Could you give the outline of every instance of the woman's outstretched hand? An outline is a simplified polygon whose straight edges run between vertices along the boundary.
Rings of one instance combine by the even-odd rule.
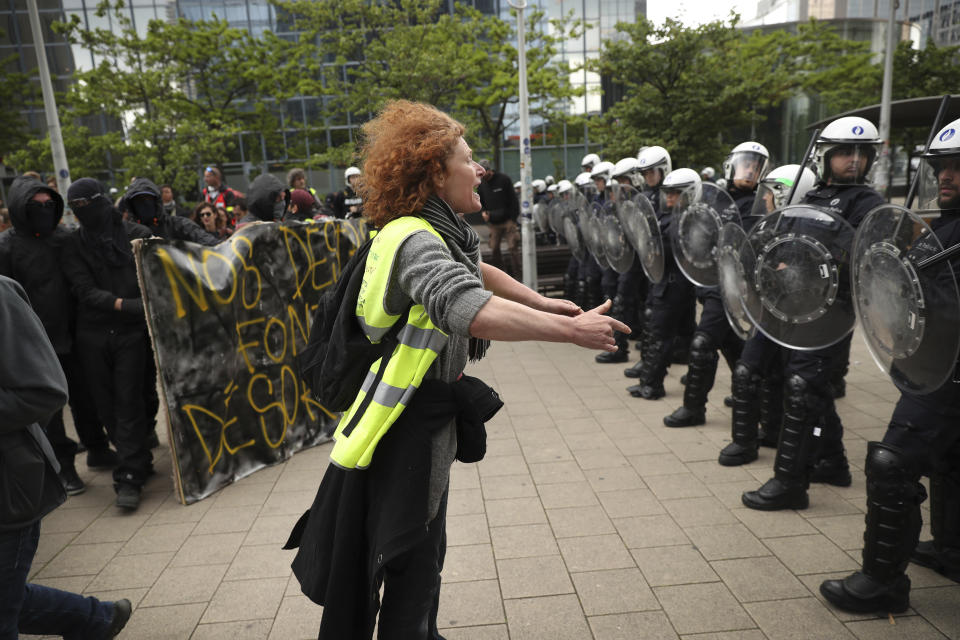
[[[582,347],[594,350],[599,349],[613,353],[617,348],[614,338],[614,332],[618,331],[629,335],[631,331],[628,326],[617,320],[604,314],[610,310],[613,301],[609,300],[592,310],[584,312],[573,318],[574,332],[572,342]]]

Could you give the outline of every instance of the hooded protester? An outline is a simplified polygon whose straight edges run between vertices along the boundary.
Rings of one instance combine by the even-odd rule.
[[[78,434],[88,450],[88,467],[110,467],[116,463],[116,455],[109,448],[109,441],[99,421],[74,352],[73,330],[76,313],[76,303],[61,267],[61,252],[70,233],[58,225],[65,209],[62,197],[36,178],[23,176],[15,179],[10,192],[10,209],[13,227],[0,235],[0,274],[14,279],[26,290],[54,348],[68,381],[71,411]],[[70,495],[81,493],[85,488],[75,469],[74,460],[78,447],[65,433],[62,411],[56,411],[42,427],[54,448],[61,467],[61,479]]]
[[[219,239],[185,217],[170,215],[162,203],[160,188],[147,178],[137,178],[128,186],[119,208],[129,211],[131,220],[149,228],[155,235],[166,239],[187,241],[210,246],[217,244]]]
[[[262,174],[252,182],[247,193],[248,214],[238,221],[237,228],[257,221],[269,222],[278,221],[283,217],[289,197],[289,192],[281,181],[271,174]]]
[[[138,224],[123,220],[98,181],[92,178],[83,178],[70,185],[67,201],[81,225],[64,246],[63,259],[64,270],[78,300],[77,327],[76,336],[79,356],[87,379],[96,382],[90,386],[101,419],[108,429],[117,447],[119,462],[113,474],[118,506],[131,511],[139,506],[141,488],[152,471],[152,456],[147,441],[148,434],[144,397],[145,362],[149,348],[144,312],[131,243],[133,239],[151,237],[151,230]]]

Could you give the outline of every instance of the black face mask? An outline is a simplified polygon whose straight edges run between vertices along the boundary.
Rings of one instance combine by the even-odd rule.
[[[45,237],[50,235],[56,227],[59,221],[59,215],[57,203],[53,200],[49,200],[43,203],[32,200],[26,203],[25,211],[26,215],[26,223],[30,233],[36,237]]]
[[[113,214],[113,207],[110,201],[106,197],[101,195],[92,200],[87,206],[78,207],[73,210],[75,215],[83,226],[92,231],[98,231],[106,227]]]
[[[159,225],[157,203],[155,199],[148,197],[142,197],[138,196],[131,199],[129,203],[130,209],[137,222],[150,227],[155,227]]]

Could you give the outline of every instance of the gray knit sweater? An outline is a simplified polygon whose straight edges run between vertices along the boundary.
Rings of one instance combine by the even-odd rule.
[[[455,245],[448,248],[445,243],[427,230],[415,232],[405,239],[398,251],[393,265],[385,303],[387,313],[401,314],[412,301],[423,305],[432,322],[450,336],[446,345],[424,377],[451,383],[457,379],[466,365],[468,356],[469,327],[480,308],[488,301],[492,294],[484,289],[479,265],[474,263]],[[450,468],[454,460],[457,445],[455,423],[451,422],[433,435],[430,486],[428,500],[428,523],[436,516],[441,498],[448,485]]]

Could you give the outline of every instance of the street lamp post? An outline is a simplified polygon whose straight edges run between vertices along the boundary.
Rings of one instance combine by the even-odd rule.
[[[896,11],[899,5],[898,0],[889,0],[890,8],[887,30],[887,36],[879,124],[879,134],[883,143],[876,174],[878,191],[889,199],[889,195],[892,159],[890,146],[891,108],[894,55],[898,40],[896,17]]]
[[[527,6],[526,0],[516,3],[512,0],[508,0],[510,6],[517,10],[518,54],[519,99],[520,147],[522,264],[523,283],[532,289],[537,290],[537,272],[535,238],[532,215],[532,179],[531,175],[532,165],[530,145],[530,133],[525,46],[525,33],[524,10]]]
[[[58,190],[65,198],[70,182],[70,175],[49,70],[36,0],[27,0],[30,25],[35,47],[47,125],[50,138],[51,149]]]

